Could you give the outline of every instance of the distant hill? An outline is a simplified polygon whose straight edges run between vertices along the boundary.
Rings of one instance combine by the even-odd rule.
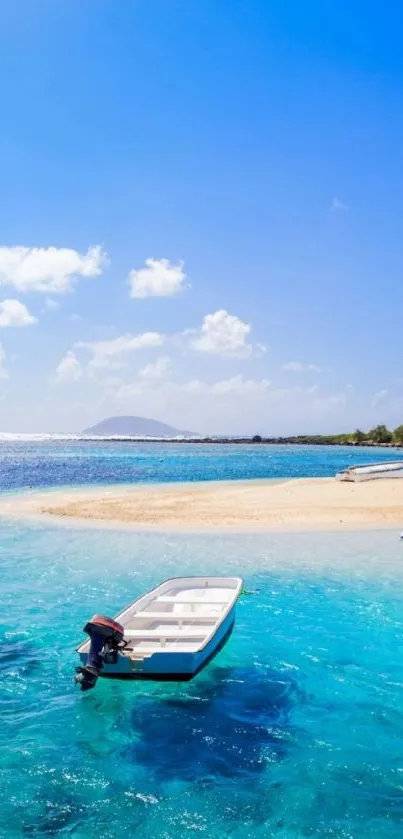
[[[85,429],[84,434],[104,436],[141,436],[164,437],[174,437],[180,435],[191,437],[196,436],[193,432],[179,430],[171,426],[156,420],[134,416],[122,416],[108,418],[89,428]]]

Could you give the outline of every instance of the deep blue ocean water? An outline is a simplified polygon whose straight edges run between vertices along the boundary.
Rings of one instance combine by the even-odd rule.
[[[350,465],[399,458],[399,452],[389,449],[313,446],[224,445],[145,443],[84,442],[80,441],[56,441],[49,442],[0,442],[0,490],[11,490],[23,487],[37,487],[113,483],[198,481],[295,477],[332,476],[340,469]]]
[[[338,534],[168,535],[21,524],[0,522],[0,790],[0,838],[5,839],[64,839],[179,839],[200,834],[217,839],[329,837],[339,839],[401,839],[403,819],[403,548],[395,530]],[[94,692],[83,695],[73,687],[72,678],[83,624],[94,611],[113,612],[165,577],[191,573],[242,573],[249,593],[239,601],[236,626],[230,642],[209,667],[190,684],[144,684],[100,680]],[[193,471],[191,450],[183,446],[155,475],[157,452],[153,445],[148,463],[145,446],[140,458],[109,446],[93,447],[75,463],[77,449],[62,445],[48,456],[43,445],[14,449],[2,463],[1,482],[4,489],[80,482],[80,468],[85,482],[101,482],[101,465],[108,461],[107,481],[127,480],[138,461],[148,480],[219,477],[258,477],[259,450],[219,453],[196,450]],[[279,451],[290,474],[329,474],[347,461],[351,450]],[[279,466],[260,450],[269,477],[285,477]]]

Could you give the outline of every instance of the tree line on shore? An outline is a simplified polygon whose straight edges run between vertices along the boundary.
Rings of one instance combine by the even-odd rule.
[[[350,445],[403,447],[403,424],[398,426],[393,430],[388,429],[386,425],[380,424],[366,432],[358,428],[353,432],[334,435],[300,435],[272,437],[259,435],[232,437],[220,436],[188,436],[167,438],[159,437],[154,438],[144,437],[119,436],[107,437],[102,437],[98,439],[107,439],[111,442],[124,443],[146,441],[150,444],[159,443],[163,440],[167,443],[184,444],[201,444],[205,443],[220,444],[283,444],[306,445]]]
[[[367,432],[363,432],[362,430],[358,429],[351,435],[353,442],[359,443],[368,442],[373,442],[377,444],[389,444],[394,443],[402,445],[403,443],[403,424],[398,426],[393,430],[388,429],[386,425],[381,424],[372,429]]]
[[[390,445],[403,446],[403,424],[398,426],[393,430],[388,429],[386,425],[380,424],[366,432],[360,429],[356,429],[355,432],[335,435],[301,435],[285,438],[276,438],[275,442],[289,442],[305,444],[346,445]],[[259,435],[255,435],[252,439],[252,442],[268,442],[270,438],[263,438]]]

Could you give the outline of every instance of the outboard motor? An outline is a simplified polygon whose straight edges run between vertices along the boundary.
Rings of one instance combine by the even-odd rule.
[[[105,663],[116,663],[119,649],[123,649],[126,645],[124,638],[124,627],[116,621],[109,617],[101,615],[94,615],[90,621],[85,625],[83,631],[89,635],[90,639],[90,649],[88,655],[87,661],[85,665],[76,667],[75,684],[79,684],[82,691],[86,691],[94,687],[97,681],[99,675]]]

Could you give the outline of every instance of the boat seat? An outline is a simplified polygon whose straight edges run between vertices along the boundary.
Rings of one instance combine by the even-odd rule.
[[[205,612],[207,613],[193,611],[183,612],[164,612],[142,611],[144,612],[139,612],[131,616],[130,620],[142,618],[160,620],[173,620],[177,622],[185,620],[208,620],[213,621],[222,616],[218,613],[216,614]]]
[[[205,598],[195,598],[179,599],[174,596],[160,596],[153,602],[164,603],[176,604],[185,605],[210,605],[225,606],[229,605],[229,599],[223,600],[216,600]]]
[[[189,653],[197,652],[202,644],[202,640],[184,638],[183,640],[177,640],[167,639],[164,647],[159,640],[155,640],[152,644],[150,640],[146,641],[134,642],[136,647],[132,647],[141,658],[144,654],[148,658],[157,653],[165,652],[166,653],[191,652]]]
[[[125,638],[156,638],[160,639],[192,637],[193,638],[204,638],[207,634],[207,627],[202,628],[184,627],[169,627],[171,628],[159,629],[153,629],[125,630],[124,635]]]

